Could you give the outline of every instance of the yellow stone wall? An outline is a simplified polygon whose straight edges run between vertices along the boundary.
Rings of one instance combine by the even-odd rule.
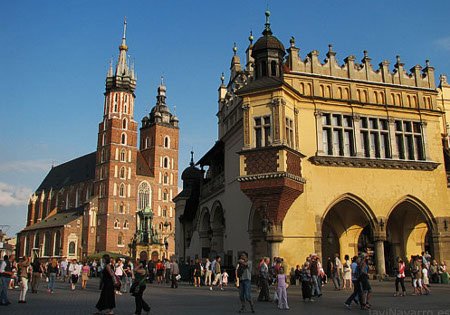
[[[313,78],[296,74],[285,75],[285,81],[295,89],[282,87],[273,91],[265,91],[244,97],[243,102],[250,104],[250,117],[267,115],[271,114],[270,101],[275,98],[283,98],[286,102],[279,120],[282,132],[281,136],[284,140],[284,116],[294,118],[294,109],[299,110],[298,123],[296,127],[299,146],[298,150],[307,157],[302,159],[302,175],[305,180],[304,191],[292,205],[283,222],[283,233],[284,239],[280,246],[280,253],[290,267],[304,262],[306,256],[311,253],[320,251],[321,221],[332,206],[344,196],[359,202],[370,211],[378,222],[383,221],[386,225],[393,209],[403,201],[410,200],[429,210],[434,218],[450,216],[449,198],[441,142],[442,114],[437,106],[436,92],[429,89],[418,89],[382,84],[349,82],[330,78]],[[426,160],[439,163],[438,167],[433,171],[393,169],[321,166],[314,165],[308,159],[316,154],[322,145],[317,143],[316,111],[356,114],[363,116],[398,118],[425,122],[424,136],[426,143]],[[406,255],[419,254],[423,250],[426,226],[422,223],[406,239]],[[354,224],[341,238],[341,256],[356,254],[356,244],[362,227]],[[250,141],[254,147],[254,134],[250,132]],[[241,157],[241,175],[244,162]],[[250,118],[250,131],[254,127]],[[314,102],[309,96],[315,95]],[[400,101],[393,100],[398,96]],[[391,106],[383,106],[387,102]],[[450,103],[446,109],[450,110]]]

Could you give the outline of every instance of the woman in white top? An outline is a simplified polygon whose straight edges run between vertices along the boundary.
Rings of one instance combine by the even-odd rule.
[[[351,270],[349,260],[349,256],[347,255],[345,255],[345,262],[343,265],[343,281],[344,279],[343,289],[349,288],[347,289],[352,289],[352,281]]]

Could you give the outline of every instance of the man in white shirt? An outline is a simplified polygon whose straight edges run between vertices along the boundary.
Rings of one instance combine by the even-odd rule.
[[[205,269],[205,286],[210,286],[211,284],[212,266],[211,262],[210,262],[209,258],[206,258]]]

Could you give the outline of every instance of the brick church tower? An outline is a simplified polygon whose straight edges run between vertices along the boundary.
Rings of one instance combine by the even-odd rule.
[[[154,225],[166,247],[167,257],[175,253],[174,231],[175,225],[175,205],[172,200],[178,193],[178,159],[179,137],[179,121],[177,117],[171,113],[166,102],[166,88],[162,79],[158,91],[156,104],[152,109],[149,115],[143,118],[140,133],[141,138],[140,143],[140,150],[145,160],[149,165],[154,181],[152,189],[153,191],[153,209],[154,216],[153,221]]]
[[[133,116],[134,110],[136,79],[134,69],[127,60],[126,29],[127,24],[125,20],[122,40],[119,50],[119,56],[115,71],[111,63],[107,76],[104,104],[104,113],[103,120],[99,125],[96,165],[95,184],[95,190],[98,196],[96,251],[102,251],[106,250],[124,253],[128,252],[127,245],[133,237],[136,227],[135,219],[136,201],[137,129],[138,125]]]

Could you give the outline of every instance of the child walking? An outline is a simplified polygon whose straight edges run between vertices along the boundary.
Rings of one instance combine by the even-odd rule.
[[[277,286],[278,304],[278,308],[282,310],[289,310],[289,308],[287,298],[287,290],[286,290],[288,286],[287,283],[287,278],[284,272],[284,268],[281,266],[278,273],[277,278]]]
[[[225,287],[227,287],[229,274],[225,271],[227,270],[223,270],[222,275],[222,285]]]

